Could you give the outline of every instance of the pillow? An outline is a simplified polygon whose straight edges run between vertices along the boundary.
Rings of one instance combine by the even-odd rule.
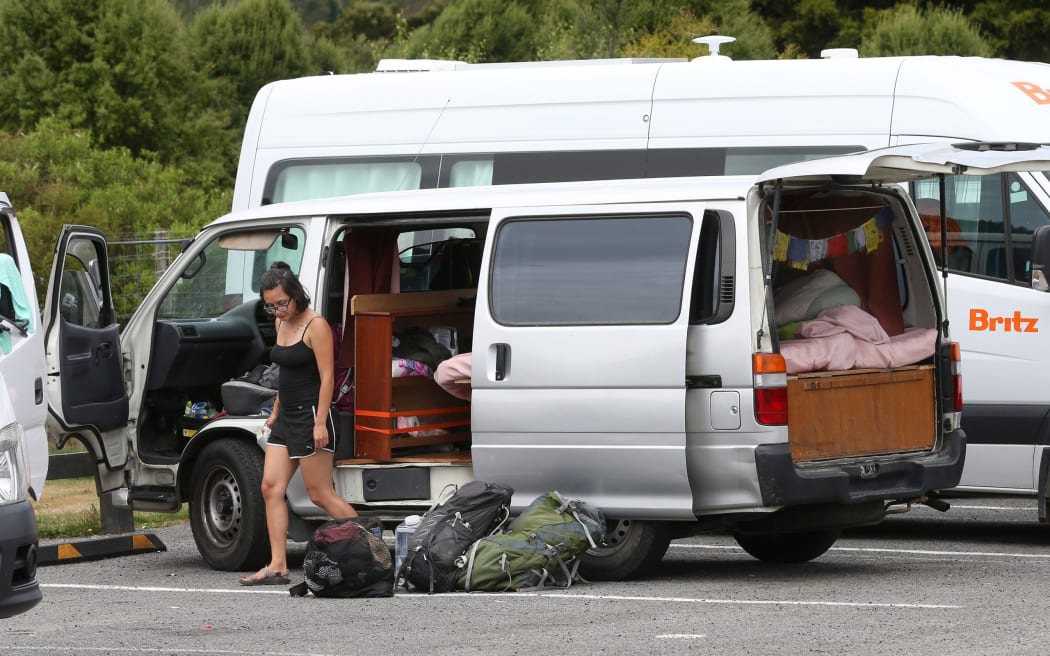
[[[860,296],[835,273],[826,269],[818,269],[783,286],[774,291],[775,321],[778,326],[800,321],[804,321],[815,318],[824,309],[841,305],[849,305],[860,306]]]

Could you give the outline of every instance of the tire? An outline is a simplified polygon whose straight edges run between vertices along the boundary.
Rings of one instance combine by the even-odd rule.
[[[212,568],[225,571],[239,571],[259,568],[268,562],[270,551],[266,525],[265,506],[261,491],[263,455],[255,445],[245,441],[224,438],[206,446],[198,459],[193,477],[190,516],[192,531],[199,553]]]
[[[661,561],[670,543],[670,531],[665,523],[631,520],[609,520],[604,546],[589,550],[580,558],[580,573],[587,580],[616,581],[626,580],[646,575],[652,572]]]
[[[778,534],[733,534],[739,545],[748,553],[761,561],[775,563],[802,563],[815,559],[827,552],[842,533],[837,529],[816,531]]]

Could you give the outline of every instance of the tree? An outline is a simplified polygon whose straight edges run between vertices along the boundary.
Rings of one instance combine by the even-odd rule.
[[[192,236],[201,226],[229,210],[231,192],[195,185],[192,177],[180,168],[135,156],[127,148],[99,148],[89,133],[54,118],[40,120],[36,131],[18,136],[0,131],[0,177],[18,212],[35,269],[41,273],[50,271],[55,241],[63,223],[97,226],[111,239],[148,235],[161,228],[177,236]],[[114,296],[118,303],[118,314],[128,315],[152,283],[155,268],[151,262],[141,266],[132,265],[118,270],[114,281],[128,281],[128,290],[115,283]],[[44,298],[46,280],[41,276],[37,282],[39,297]]]
[[[207,155],[230,141],[223,131],[222,118],[209,107],[211,98],[204,81],[191,66],[184,25],[166,0],[7,0],[0,3],[0,40],[5,46],[5,66],[0,74],[0,86],[5,92],[5,102],[0,104],[0,130],[31,131],[44,117],[57,116],[74,128],[87,129],[101,147],[122,147],[137,155],[154,153],[164,162],[192,162],[198,178],[206,179],[223,174]]]
[[[990,46],[1008,58],[1030,61],[1050,62],[1050,41],[1046,37],[1046,26],[1050,24],[1050,7],[1046,6],[1045,0],[986,0],[977,3],[971,15],[973,21],[977,23],[988,37]]]
[[[363,72],[373,70],[381,55],[387,51],[399,36],[407,23],[400,7],[392,0],[352,0],[332,22],[322,22],[314,26],[313,33],[318,38],[329,41],[341,50],[349,72]]]
[[[732,36],[737,40],[724,46],[722,54],[738,59],[766,59],[775,56],[771,32],[760,17],[750,12],[748,0],[730,0],[719,4],[716,9],[699,17],[686,8],[675,13],[667,25],[655,31],[645,31],[638,38],[624,46],[623,53],[628,56],[645,57],[680,57],[693,58],[706,55],[704,47],[692,42],[695,37],[717,34]]]
[[[881,11],[870,32],[865,35],[859,49],[861,56],[935,55],[992,56],[993,51],[976,26],[959,10],[941,7],[930,7],[925,12],[912,5],[900,4],[891,9]]]
[[[337,61],[321,62],[318,56],[318,44],[312,39],[288,0],[245,0],[237,3],[211,5],[195,16],[189,29],[194,44],[193,64],[220,86],[220,106],[231,115],[231,123],[242,129],[252,102],[261,87],[275,80],[317,74],[325,70],[343,71],[342,63]],[[326,56],[331,57],[334,51],[329,49]]]
[[[530,61],[535,59],[536,48],[533,41],[537,25],[525,6],[516,0],[453,0],[431,24],[421,26],[410,35],[403,46],[407,57],[430,57],[478,62]]]

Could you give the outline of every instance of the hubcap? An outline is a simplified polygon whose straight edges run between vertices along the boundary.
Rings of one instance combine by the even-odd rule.
[[[607,529],[604,545],[594,548],[589,549],[588,553],[599,556],[604,556],[614,553],[622,548],[632,530],[632,520],[622,520],[611,520],[607,522]]]
[[[215,543],[224,546],[234,542],[242,516],[242,499],[237,481],[230,471],[219,466],[211,472],[205,484],[204,492],[205,502],[202,510],[204,522]]]

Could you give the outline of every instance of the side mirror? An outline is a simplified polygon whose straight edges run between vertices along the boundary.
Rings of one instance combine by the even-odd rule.
[[[297,236],[288,232],[282,232],[281,237],[281,245],[284,249],[294,251],[298,249],[298,240]]]
[[[1032,273],[1032,288],[1042,292],[1050,291],[1050,281],[1048,281],[1048,266],[1050,266],[1050,225],[1044,225],[1037,228],[1033,234],[1030,258]]]

